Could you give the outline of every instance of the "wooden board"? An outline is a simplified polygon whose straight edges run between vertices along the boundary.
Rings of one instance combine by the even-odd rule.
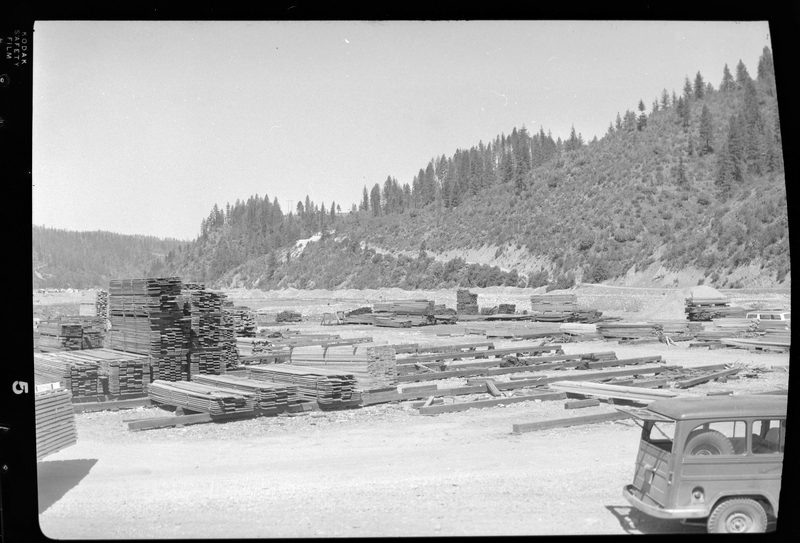
[[[544,401],[565,399],[565,394],[554,392],[552,393],[540,393],[508,398],[501,398],[489,400],[483,400],[471,402],[465,402],[446,405],[422,407],[418,410],[421,415],[434,415],[444,413],[464,411],[470,409],[492,407],[499,405],[505,405],[527,401],[533,401],[537,400]]]
[[[556,428],[560,428],[619,420],[631,418],[631,415],[621,412],[616,412],[612,413],[607,413],[577,417],[546,420],[532,423],[514,424],[511,431],[516,434],[524,433]]]

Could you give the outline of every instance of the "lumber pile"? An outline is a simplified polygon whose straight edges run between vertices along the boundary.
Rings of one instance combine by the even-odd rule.
[[[689,321],[710,321],[714,319],[727,318],[745,318],[746,310],[740,307],[731,307],[728,299],[723,297],[707,298],[696,298],[693,297],[685,299],[685,312]]]
[[[148,396],[154,402],[195,411],[208,413],[212,415],[221,415],[254,411],[256,393],[226,389],[194,382],[169,382],[157,379],[148,386]]]
[[[96,307],[95,316],[104,318],[108,318],[108,297],[109,293],[105,290],[98,290],[96,294],[95,307]]]
[[[65,352],[58,353],[34,353],[34,378],[36,384],[61,383],[65,389],[69,391],[73,397],[93,396],[102,394],[103,390],[100,378],[99,363],[90,361],[76,360]]]
[[[458,314],[471,315],[477,315],[479,312],[477,300],[479,295],[471,293],[466,289],[458,289],[456,294],[457,304],[456,310]]]
[[[497,314],[516,314],[516,304],[499,304],[497,307]]]
[[[359,396],[355,394],[356,380],[352,374],[320,368],[304,367],[286,364],[274,364],[263,366],[248,366],[248,378],[281,384],[297,385],[298,389],[298,394],[301,401],[315,401],[323,405],[328,405],[356,400]]]
[[[559,326],[559,331],[563,334],[581,340],[589,340],[604,339],[604,337],[598,330],[596,324],[580,323],[564,323]]]
[[[232,306],[223,305],[223,311],[227,313],[231,316],[236,336],[239,337],[255,337],[256,333],[256,326],[254,313],[249,308],[242,306]]]
[[[183,307],[179,303],[182,287],[180,277],[166,278],[118,279],[109,281],[109,307],[111,326],[107,344],[109,348],[126,352],[149,355],[152,359],[151,368],[151,380],[179,381],[188,379],[188,367],[187,360],[190,319],[184,315]]]
[[[77,443],[77,430],[72,403],[72,396],[68,389],[60,387],[34,392],[36,432],[37,461]]]
[[[254,394],[256,408],[264,410],[278,409],[284,410],[299,403],[298,389],[296,385],[271,383],[265,381],[241,377],[230,376],[196,375],[191,381],[202,384],[236,390]]]
[[[53,354],[51,358],[56,358],[66,363],[85,364],[96,367],[102,384],[102,393],[118,396],[135,394],[140,395],[145,393],[150,376],[149,367],[151,358],[147,355],[136,354],[100,348],[75,352]]]
[[[37,330],[39,333],[39,349],[45,352],[59,351],[78,350],[82,349],[82,344],[83,330],[81,325],[76,323],[69,323],[57,321],[47,321],[39,323]]]
[[[372,322],[375,326],[394,327],[401,327],[422,326],[434,323],[434,317],[435,302],[427,300],[399,300],[397,301],[390,301],[378,302],[373,305],[372,313],[369,317]],[[352,319],[345,318],[346,322],[353,322]],[[363,320],[366,316],[361,317]]]
[[[666,390],[656,390],[644,389],[640,387],[617,385],[584,381],[557,381],[547,385],[552,390],[594,397],[631,400],[648,403],[656,400],[677,397],[678,393]]]
[[[226,295],[202,289],[190,289],[184,288],[181,297],[184,314],[189,320],[188,353],[189,377],[200,374],[207,374],[218,375],[225,372],[226,366],[222,359],[222,350],[221,346],[223,317],[222,304]],[[194,283],[190,286],[200,286]]]
[[[606,339],[614,339],[629,340],[645,338],[658,338],[662,330],[661,325],[653,323],[624,323],[626,322],[612,323],[600,323],[596,324],[597,331]]]
[[[290,365],[339,371],[354,376],[357,390],[367,390],[397,385],[397,377],[396,350],[394,346],[386,345],[371,345],[357,353],[351,346],[333,346],[329,347],[315,346],[296,347],[292,349],[289,361]]]
[[[276,317],[276,322],[280,323],[287,322],[302,322],[302,317],[301,313],[289,310],[285,310],[278,313]]]
[[[232,316],[223,310],[221,317],[220,336],[220,362],[227,370],[235,368],[239,363],[239,353],[237,347],[237,340]]]
[[[544,317],[546,321],[561,317],[571,315],[573,311],[577,309],[577,295],[573,293],[568,294],[543,294],[531,296],[531,308],[534,315],[538,317]]]

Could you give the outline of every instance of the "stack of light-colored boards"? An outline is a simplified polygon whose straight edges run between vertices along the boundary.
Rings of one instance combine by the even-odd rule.
[[[478,295],[471,293],[465,289],[457,289],[456,298],[457,301],[456,306],[457,313],[467,315],[477,315],[479,311],[477,301]]]
[[[148,388],[148,395],[152,401],[159,403],[188,409],[194,411],[204,412],[214,415],[221,415],[253,411],[255,406],[256,394],[248,392],[230,390],[193,382],[170,382],[158,380],[151,383]]]
[[[290,365],[333,370],[355,377],[357,390],[367,390],[397,385],[397,372],[395,354],[395,349],[387,345],[376,345],[355,351],[354,346],[333,346],[325,348],[319,346],[297,347],[291,350]]]
[[[115,396],[144,394],[150,379],[150,373],[149,368],[151,359],[148,355],[144,355],[101,348],[61,354],[60,358],[70,361],[92,364],[97,364],[99,374],[107,380],[107,393]]]
[[[653,323],[628,323],[621,322],[617,323],[597,323],[596,327],[599,333],[606,339],[638,339],[652,337],[658,337],[661,332],[661,325]]]
[[[223,310],[232,317],[233,326],[237,337],[255,337],[257,328],[254,314],[249,308],[241,306],[231,306],[223,305]]]
[[[53,322],[40,322],[37,329],[39,333],[39,337],[38,348],[44,352],[48,352],[64,350],[80,350],[82,347],[82,338],[83,334],[82,325],[75,323]]]
[[[36,428],[37,461],[77,443],[77,431],[71,393],[66,388],[58,387],[34,393]]]
[[[184,313],[190,320],[190,325],[188,341],[188,351],[189,373],[190,377],[200,374],[218,375],[225,372],[226,365],[222,358],[222,350],[221,343],[222,337],[223,317],[222,304],[225,298],[224,294],[202,289],[184,289],[180,298],[183,302]],[[190,286],[201,286],[195,283]]]
[[[248,377],[255,379],[282,384],[290,384],[297,385],[300,399],[304,401],[315,401],[321,404],[333,404],[339,402],[346,402],[358,399],[358,395],[354,394],[356,387],[356,380],[353,374],[336,370],[332,370],[283,364],[273,364],[264,366],[248,366]]]
[[[266,410],[277,409],[282,410],[295,405],[299,403],[298,389],[297,385],[272,383],[260,380],[232,376],[196,375],[191,381],[211,386],[241,391],[255,394],[256,408]]]
[[[711,298],[685,298],[685,312],[689,321],[710,321],[714,319],[725,318],[745,318],[746,310],[740,307],[731,307],[728,299],[723,297]]]

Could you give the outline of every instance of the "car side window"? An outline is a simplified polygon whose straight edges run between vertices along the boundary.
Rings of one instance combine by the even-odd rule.
[[[751,448],[753,454],[782,454],[784,450],[786,427],[785,419],[774,419],[772,420],[757,420],[752,423]]]
[[[744,454],[747,448],[747,442],[746,425],[744,421],[720,421],[698,425],[687,437],[684,454],[688,456],[702,456]]]

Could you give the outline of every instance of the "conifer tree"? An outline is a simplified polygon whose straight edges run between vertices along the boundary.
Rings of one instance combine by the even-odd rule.
[[[723,72],[723,77],[722,81],[720,85],[720,91],[725,92],[731,91],[735,89],[735,85],[733,77],[726,63]]]
[[[737,65],[736,70],[736,83],[739,88],[742,88],[746,82],[751,79],[749,74],[744,64],[741,59]]]
[[[360,211],[368,211],[369,209],[369,195],[366,186],[364,186],[363,189],[362,199],[360,207]]]
[[[707,106],[704,103],[700,118],[699,135],[700,143],[699,156],[713,152],[712,142],[713,140],[713,121],[712,116]]]
[[[669,95],[666,89],[662,89],[661,102],[661,108],[662,110],[666,110],[669,106],[670,100]]]
[[[683,96],[684,100],[687,104],[691,101],[693,94],[693,89],[688,76],[685,76],[685,82],[683,92]]]
[[[676,177],[676,181],[679,186],[686,186],[688,183],[685,172],[685,169],[682,157],[681,155],[679,158],[679,163],[677,169]]]
[[[617,112],[615,123],[616,130],[619,131],[622,127],[622,120],[619,112]]]
[[[651,109],[651,115],[655,113],[659,110],[659,105],[658,98],[654,99]]]
[[[704,98],[705,88],[705,84],[700,72],[698,71],[695,78],[694,85],[694,98],[698,100]]]
[[[640,99],[638,107],[640,114],[637,120],[637,130],[641,131],[646,128],[647,122],[647,118],[645,112],[645,105],[642,99]]]

